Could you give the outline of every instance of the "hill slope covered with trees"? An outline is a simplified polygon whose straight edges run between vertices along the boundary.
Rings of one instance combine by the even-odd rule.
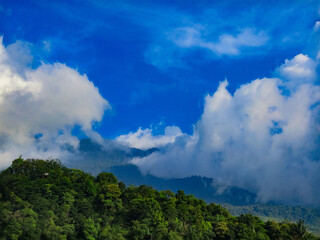
[[[170,191],[159,191],[147,186],[126,186],[110,173],[100,173],[96,178],[80,170],[65,168],[58,160],[24,160],[20,158],[13,161],[11,166],[0,173],[0,231],[2,239],[121,239],[240,239],[319,239],[308,232],[302,221],[295,223],[288,222],[278,223],[272,221],[264,222],[257,217],[248,214],[234,217],[224,208],[213,203],[207,204],[191,195],[185,195],[183,191],[179,191],[175,194]]]
[[[277,222],[281,222],[285,220],[295,221],[293,222],[299,221],[299,219],[303,219],[305,224],[308,226],[308,230],[316,234],[320,235],[320,209],[316,208],[304,207],[298,206],[276,205],[267,204],[269,205],[262,204],[258,204],[241,206],[235,206],[228,204],[221,204],[227,208],[229,212],[233,215],[238,216],[242,214],[249,214],[257,216],[263,220],[273,220]]]

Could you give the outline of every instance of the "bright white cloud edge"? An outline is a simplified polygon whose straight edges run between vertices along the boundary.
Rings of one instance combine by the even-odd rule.
[[[68,151],[61,151],[61,145],[68,144],[76,147],[79,141],[77,137],[73,136],[71,132],[74,126],[79,126],[88,136],[99,138],[99,134],[92,130],[92,124],[101,121],[105,110],[112,108],[106,99],[102,97],[98,90],[86,75],[81,75],[77,70],[60,63],[48,64],[43,62],[36,68],[30,68],[33,58],[30,54],[29,44],[24,42],[19,41],[6,47],[3,45],[1,36],[0,41],[0,160],[0,168],[8,166],[13,159],[21,155],[26,158],[46,158],[51,156],[57,158],[67,159]],[[34,138],[36,134],[39,138]]]
[[[168,144],[169,143],[173,143],[178,136],[182,135],[182,133],[179,127],[175,126],[167,126],[164,130],[164,134],[162,135],[155,135],[153,134],[153,130],[152,128],[148,128],[144,129],[140,128],[135,132],[131,132],[127,134],[121,135],[116,138],[116,141],[123,144],[127,145],[131,147],[142,149],[144,150],[152,148],[157,148],[162,147]]]

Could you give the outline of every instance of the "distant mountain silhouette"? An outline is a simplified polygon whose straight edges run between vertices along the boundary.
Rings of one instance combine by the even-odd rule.
[[[123,165],[128,164],[131,159],[137,157],[144,157],[159,149],[154,148],[146,150],[141,150],[136,148],[132,148],[121,144],[115,141],[106,139],[100,144],[88,138],[86,138],[81,140],[78,149],[73,149],[72,147],[66,148],[74,154],[74,159],[69,160],[66,164],[69,167],[82,169],[94,175],[98,174],[104,169],[114,166],[119,166]]]
[[[254,204],[256,201],[256,194],[250,192],[244,189],[232,186],[224,186],[216,182],[212,178],[208,178],[199,176],[194,176],[183,178],[176,178],[168,179],[160,178],[150,175],[143,175],[140,171],[137,166],[129,164],[121,166],[114,166],[110,168],[104,170],[112,173],[117,176],[118,179],[122,181],[126,184],[139,185],[143,185],[141,184],[152,186],[158,190],[164,190],[168,189],[174,192],[181,190],[185,191],[186,194],[192,194],[198,198],[204,199],[207,203],[213,202],[218,203],[228,203],[234,205],[241,205]]]
[[[142,150],[135,148],[131,148],[112,140],[106,140],[101,144],[98,143],[88,138],[80,140],[79,149],[69,149],[76,155],[75,160],[70,161],[66,164],[68,167],[79,168],[95,175],[103,171],[115,174],[118,179],[128,185],[146,185],[153,186],[155,189],[162,190],[168,189],[174,192],[180,190],[184,190],[187,194],[191,194],[208,202],[227,203],[234,205],[241,205],[254,204],[256,201],[256,194],[234,186],[225,186],[216,182],[212,178],[208,178],[199,176],[193,176],[185,178],[178,178],[168,179],[160,178],[147,174],[148,175],[143,175],[137,166],[130,164],[130,159],[138,157],[144,157],[160,149],[154,148],[147,150]]]
[[[214,179],[200,176],[192,176],[184,178],[178,178],[166,179],[153,176],[149,174],[142,174],[137,166],[130,163],[131,159],[137,157],[144,157],[154,152],[160,150],[155,148],[147,150],[143,150],[129,147],[112,140],[106,140],[101,144],[87,138],[81,140],[77,150],[67,145],[63,147],[74,154],[75,158],[67,163],[66,166],[75,168],[79,168],[95,175],[103,171],[112,173],[121,181],[128,185],[146,185],[151,186],[158,190],[164,190],[168,189],[174,192],[182,190],[187,194],[191,194],[206,201],[208,203],[214,202],[219,203],[228,208],[232,214],[237,215],[248,213],[259,216],[266,220],[270,219],[281,222],[285,219],[296,221],[302,217],[310,227],[310,230],[318,234],[320,233],[319,222],[319,210],[311,208],[305,208],[281,205],[274,203],[268,203],[268,205],[258,203],[256,194],[244,189],[233,186],[226,186],[215,181]]]

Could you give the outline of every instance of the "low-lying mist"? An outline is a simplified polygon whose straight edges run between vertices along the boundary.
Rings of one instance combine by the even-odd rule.
[[[228,80],[222,81],[214,94],[206,96],[203,114],[194,127],[193,135],[182,134],[178,130],[175,141],[171,141],[161,150],[141,159],[139,158],[132,160],[143,172],[166,178],[199,175],[213,178],[221,182],[256,191],[261,202],[272,201],[283,203],[320,205],[320,190],[318,186],[320,179],[320,114],[320,88],[317,84],[317,68],[319,61],[311,59],[307,55],[299,54],[276,69],[273,78],[264,78],[242,85],[232,94],[227,90]],[[133,133],[128,134],[128,144],[135,146],[134,136],[136,136],[136,141],[140,146],[146,137],[149,146],[152,139],[149,132],[145,137],[142,133],[138,136]],[[124,141],[127,137],[123,136],[117,140]],[[156,141],[162,136],[153,136]]]

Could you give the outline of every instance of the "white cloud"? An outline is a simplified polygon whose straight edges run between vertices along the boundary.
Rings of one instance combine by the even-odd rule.
[[[204,28],[201,26],[195,26],[190,27],[186,27],[178,28],[173,31],[169,34],[169,39],[173,41],[178,47],[184,48],[188,48],[197,47],[206,49],[210,50],[213,54],[218,55],[239,55],[244,48],[253,47],[259,47],[265,45],[268,39],[265,33],[261,32],[256,33],[251,29],[244,29],[238,35],[223,34],[219,36],[218,41],[211,41],[203,35]]]
[[[298,86],[304,83],[308,83],[313,84],[316,79],[316,62],[307,56],[307,55],[300,54],[296,56],[291,60],[286,59],[284,64],[281,65],[277,70],[278,73],[280,77],[284,79],[287,83],[289,87],[293,87]]]
[[[139,128],[136,132],[131,132],[125,135],[121,135],[115,139],[117,140],[117,141],[128,146],[137,148],[142,149],[147,149],[159,147],[162,147],[166,145],[175,141],[176,137],[177,137],[183,134],[182,133],[179,127],[173,126],[167,126],[164,131],[164,135],[160,135],[155,136],[152,129],[148,128],[143,130],[144,129]]]
[[[18,42],[7,47],[3,46],[1,37],[0,46],[0,155],[1,160],[0,167],[7,166],[13,158],[22,154],[24,157],[61,156],[60,146],[65,143],[75,145],[79,140],[71,135],[72,128],[76,125],[80,126],[83,130],[89,134],[93,134],[92,127],[92,123],[101,121],[105,110],[110,108],[110,104],[101,96],[97,88],[88,79],[86,75],[81,75],[78,71],[60,63],[49,64],[41,63],[39,67],[33,69],[29,66],[32,60],[27,44],[22,42]],[[42,136],[37,139],[33,136],[37,135]]]
[[[200,25],[193,25],[191,26],[174,28],[173,30],[169,30],[164,34],[157,36],[157,40],[151,45],[145,53],[145,57],[146,61],[162,70],[166,70],[172,67],[177,68],[186,68],[189,66],[185,61],[186,56],[194,50],[199,49],[206,50],[210,57],[237,56],[250,53],[254,50],[265,45],[269,39],[266,33],[262,31],[257,32],[249,28],[242,29],[238,34],[225,34],[215,33],[217,34],[210,33],[210,29]]]
[[[320,21],[317,21],[314,26],[314,31],[318,31],[320,28]]]
[[[142,159],[134,159],[133,163],[139,166],[142,171],[161,177],[181,177],[193,175],[202,175],[214,178],[223,182],[257,191],[261,200],[273,200],[288,203],[320,204],[319,197],[320,192],[318,186],[319,181],[320,161],[319,157],[320,115],[320,87],[313,84],[315,77],[315,62],[307,56],[300,54],[290,60],[286,60],[284,64],[276,71],[279,78],[268,78],[258,79],[240,86],[233,95],[227,91],[227,81],[221,82],[219,87],[213,95],[208,95],[205,99],[204,111],[200,119],[195,126],[193,135],[184,134],[177,137],[174,142],[165,146],[162,151],[154,153]],[[289,95],[284,90],[288,85],[293,86]]]
[[[176,45],[183,48],[198,47],[202,47],[205,43],[202,39],[201,33],[199,27],[198,28],[194,27],[182,27],[180,28],[174,29],[169,35],[169,39],[173,41]]]

